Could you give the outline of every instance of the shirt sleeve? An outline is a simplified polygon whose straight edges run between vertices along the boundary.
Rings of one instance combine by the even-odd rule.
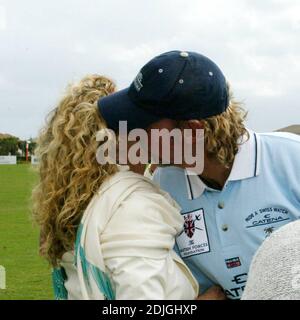
[[[188,273],[172,258],[175,236],[182,226],[182,218],[179,213],[177,208],[174,208],[162,195],[148,191],[135,193],[120,206],[113,216],[100,239],[105,264],[110,274],[116,293],[116,299],[120,300],[127,299],[148,299],[152,300],[169,299],[194,299],[197,295],[193,281]]]

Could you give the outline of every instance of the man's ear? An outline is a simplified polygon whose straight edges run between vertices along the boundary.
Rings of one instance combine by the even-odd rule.
[[[196,142],[196,137],[197,129],[200,130],[204,130],[204,121],[200,120],[188,120],[187,122],[186,120],[187,128],[192,129],[192,136],[193,142]]]
[[[200,120],[189,120],[187,121],[186,121],[188,125],[188,128],[195,130],[198,129],[204,129],[204,121]]]

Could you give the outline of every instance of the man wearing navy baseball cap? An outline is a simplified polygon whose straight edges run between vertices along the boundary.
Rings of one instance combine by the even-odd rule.
[[[160,167],[155,171],[153,179],[176,200],[182,209],[181,213],[184,218],[183,232],[176,236],[176,249],[198,280],[202,293],[215,285],[221,286],[229,299],[239,299],[243,293],[252,257],[266,237],[281,226],[300,218],[300,138],[295,135],[283,133],[259,134],[245,128],[245,113],[240,104],[233,97],[228,84],[222,72],[216,64],[208,58],[195,52],[171,51],[160,55],[148,62],[140,71],[130,87],[102,99],[98,103],[99,109],[109,128],[118,131],[119,121],[127,121],[129,130],[137,128],[151,129],[189,129],[193,130],[204,129],[204,169],[200,175],[190,175],[188,165]]]
[[[202,119],[219,114],[225,111],[228,105],[228,92],[225,78],[218,66],[206,57],[197,53],[191,52],[187,52],[171,51],[154,58],[143,67],[134,80],[130,87],[104,98],[99,101],[99,108],[110,129],[118,130],[119,121],[127,121],[128,129],[142,128],[146,129],[153,123],[165,118],[178,120]]]

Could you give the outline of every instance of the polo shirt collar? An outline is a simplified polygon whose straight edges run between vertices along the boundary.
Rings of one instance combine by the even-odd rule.
[[[241,143],[239,146],[239,150],[235,157],[231,171],[227,181],[226,180],[225,187],[231,181],[235,181],[242,180],[255,177],[259,175],[260,165],[260,142],[259,137],[256,133],[252,131],[247,129],[249,136],[248,141],[246,135],[241,138]],[[188,170],[186,170],[186,181],[189,199],[191,200],[197,198],[202,195],[205,190],[217,191],[210,188],[196,175],[192,174],[188,174]]]

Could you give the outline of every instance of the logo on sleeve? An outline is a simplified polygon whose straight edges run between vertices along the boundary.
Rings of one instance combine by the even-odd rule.
[[[183,213],[184,220],[184,224],[182,232],[177,236],[176,240],[179,250],[180,254],[182,258],[186,258],[191,256],[200,254],[210,252],[209,240],[208,238],[203,208],[198,210],[184,214]]]

